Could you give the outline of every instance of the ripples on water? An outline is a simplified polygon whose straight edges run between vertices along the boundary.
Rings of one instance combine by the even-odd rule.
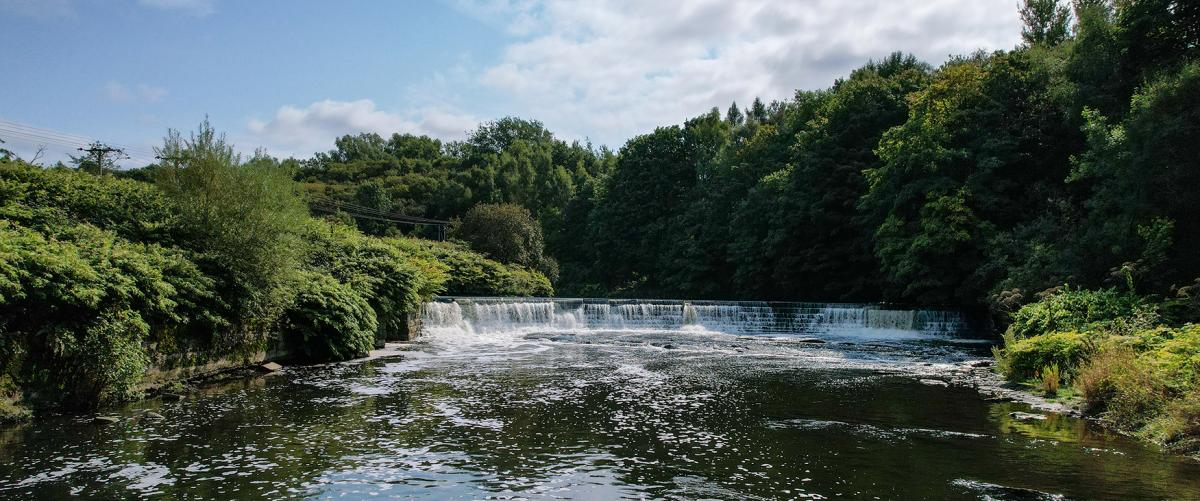
[[[934,338],[851,333],[815,340],[793,337],[736,336],[693,330],[685,332],[528,332],[469,337],[442,331],[424,342],[365,361],[316,367],[291,367],[275,375],[206,389],[178,403],[146,402],[121,410],[120,424],[92,425],[87,417],[62,416],[0,432],[0,497],[29,499],[94,498],[210,498],[215,499],[420,497],[434,499],[821,499],[840,498],[921,499],[1195,498],[1200,495],[1200,464],[1101,433],[1078,420],[1056,415],[1032,423],[1013,420],[1009,412],[1029,410],[1020,404],[988,402],[973,389],[967,361],[985,357],[986,345]],[[147,418],[146,411],[161,413],[165,420]]]

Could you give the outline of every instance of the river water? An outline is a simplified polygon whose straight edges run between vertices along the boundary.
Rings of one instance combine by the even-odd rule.
[[[290,366],[275,374],[200,389],[178,403],[150,400],[113,411],[121,422],[95,425],[90,416],[63,415],[0,431],[0,498],[206,499],[357,498],[493,499],[1200,499],[1200,464],[1105,432],[1081,420],[987,397],[993,377],[973,363],[988,358],[988,343],[961,337],[945,314],[821,311],[792,334],[770,328],[788,322],[751,308],[695,312],[695,305],[608,305],[621,311],[597,311],[597,307],[500,304],[461,306],[443,302],[427,308],[425,337],[418,343],[391,346],[367,360],[320,366]]]

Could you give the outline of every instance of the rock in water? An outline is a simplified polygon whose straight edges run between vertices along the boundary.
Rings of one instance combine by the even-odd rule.
[[[1032,421],[1045,420],[1046,416],[1042,414],[1038,414],[1022,412],[1011,412],[1010,417],[1020,421]]]
[[[93,423],[100,424],[114,424],[120,422],[120,418],[113,416],[97,416],[93,418]]]
[[[279,364],[275,362],[266,362],[259,367],[266,372],[275,372],[281,370],[283,367]]]
[[[921,379],[918,381],[925,385],[949,387],[949,384],[946,382],[941,380],[933,379]]]
[[[165,401],[179,401],[185,399],[185,395],[177,393],[165,392],[161,394],[161,398]]]

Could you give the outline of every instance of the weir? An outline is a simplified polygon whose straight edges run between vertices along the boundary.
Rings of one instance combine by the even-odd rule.
[[[741,301],[528,298],[440,297],[422,307],[420,330],[424,332],[449,329],[462,332],[483,334],[499,332],[552,330],[678,330],[697,329],[734,334],[814,334],[874,330],[941,336],[958,336],[969,332],[968,322],[960,311],[949,309],[904,308],[875,304],[806,303]]]

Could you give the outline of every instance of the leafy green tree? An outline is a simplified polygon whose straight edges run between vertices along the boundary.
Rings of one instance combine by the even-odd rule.
[[[299,235],[308,216],[308,210],[293,179],[293,172],[272,159],[260,155],[244,163],[222,135],[218,135],[206,119],[188,139],[172,129],[157,152],[171,164],[159,172],[157,184],[172,202],[179,216],[179,228],[193,247],[203,255],[206,265],[211,271],[227,278],[226,285],[242,292],[251,300],[244,308],[271,297],[273,289],[297,270],[306,249]]]
[[[1061,102],[1054,100],[1052,75],[1040,71],[1030,51],[984,55],[949,63],[938,71],[930,85],[912,98],[908,120],[884,134],[877,151],[882,161],[880,167],[867,170],[868,190],[861,204],[865,216],[878,222],[874,243],[892,297],[929,302],[979,303],[990,285],[1003,278],[1003,271],[988,264],[1002,258],[990,255],[993,242],[1048,210],[1049,202],[1059,195],[1073,141]],[[1062,138],[1050,148],[1045,145],[1047,137]]]
[[[1104,271],[1131,263],[1135,272],[1160,290],[1170,285],[1185,286],[1192,277],[1200,276],[1200,259],[1194,251],[1200,243],[1200,196],[1193,187],[1200,185],[1200,170],[1195,162],[1200,156],[1200,63],[1191,63],[1174,75],[1166,76],[1151,84],[1133,98],[1128,116],[1122,123],[1114,124],[1094,110],[1088,112],[1086,125],[1089,147],[1075,162],[1069,181],[1091,187],[1092,193],[1087,202],[1087,216],[1072,247],[1084,267],[1087,276],[1103,276]]]
[[[783,177],[764,178],[763,192],[751,194],[749,198],[768,197],[772,199],[766,206],[757,201],[747,203],[739,214],[739,247],[749,253],[740,258],[738,274],[743,289],[766,297],[797,299],[878,299],[879,289],[875,274],[862,272],[878,268],[870,245],[872,229],[860,215],[857,204],[868,188],[862,172],[880,162],[874,151],[884,131],[905,121],[908,95],[928,84],[929,68],[912,57],[898,53],[854,71],[848,79],[837,82],[829,92],[808,98],[810,111],[801,114],[799,127],[785,131],[783,149],[773,162],[790,164]],[[755,219],[762,219],[763,228],[755,231]]]
[[[1025,0],[1020,10],[1020,15],[1024,25],[1022,32],[1022,38],[1028,44],[1056,45],[1065,41],[1069,34],[1070,22],[1070,8],[1056,0]]]
[[[451,236],[467,242],[471,248],[503,263],[513,263],[541,271],[554,281],[557,277],[557,264],[544,253],[544,239],[541,227],[532,217],[529,211],[518,205],[512,204],[479,204],[472,208],[454,226],[451,232]]]

